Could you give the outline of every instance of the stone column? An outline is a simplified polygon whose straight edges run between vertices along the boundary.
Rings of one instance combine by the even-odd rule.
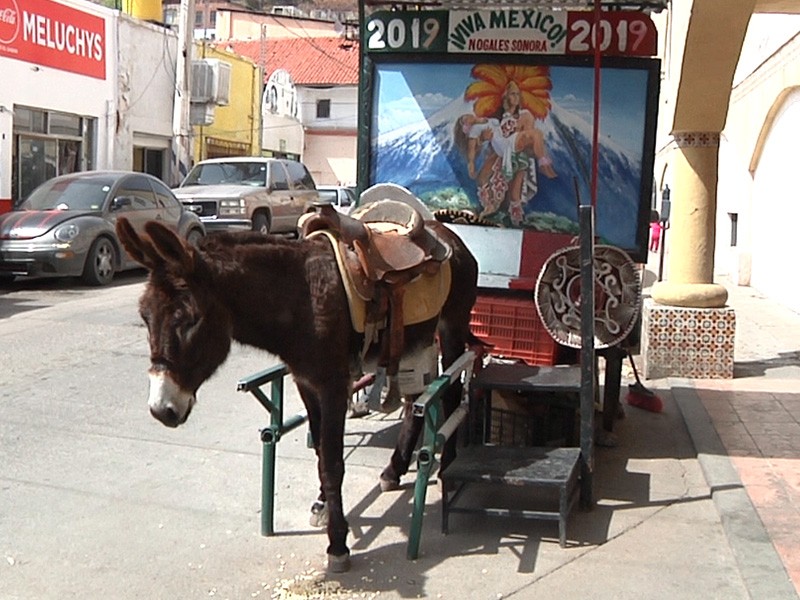
[[[677,148],[671,159],[673,178],[669,238],[670,254],[668,280],[655,284],[644,307],[642,349],[645,377],[652,378],[671,376],[694,378],[731,378],[733,374],[733,361],[735,318],[733,310],[725,307],[728,293],[725,287],[713,283],[716,216],[716,193],[719,138],[719,132],[680,132],[673,135]]]
[[[673,174],[672,203],[669,234],[670,250],[668,280],[654,284],[651,297],[660,304],[674,306],[704,308],[724,306],[727,300],[727,290],[722,286],[713,283],[716,214],[716,193],[719,141],[719,132],[681,132],[673,135],[678,150],[673,153],[672,164]]]

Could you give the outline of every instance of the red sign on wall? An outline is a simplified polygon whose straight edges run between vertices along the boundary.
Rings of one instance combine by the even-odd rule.
[[[594,21],[594,13],[586,11],[580,12],[569,11],[568,16],[568,29],[570,33],[567,44],[567,54],[594,54],[594,40],[597,38],[602,55],[639,56],[653,56],[657,54],[657,30],[647,14],[633,11],[604,11],[597,26]]]
[[[0,55],[40,65],[76,73],[105,80],[106,43],[104,18],[48,0],[0,0]]]

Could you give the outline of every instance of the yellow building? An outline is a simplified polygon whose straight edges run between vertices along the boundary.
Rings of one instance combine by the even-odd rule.
[[[210,59],[230,64],[230,85],[227,104],[213,107],[213,122],[209,125],[194,125],[193,130],[193,157],[195,161],[216,157],[260,155],[261,109],[261,91],[263,78],[261,69],[251,60],[204,43],[198,43],[195,48],[196,60]]]

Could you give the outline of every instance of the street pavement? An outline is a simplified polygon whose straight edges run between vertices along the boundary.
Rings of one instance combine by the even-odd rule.
[[[145,333],[136,311],[140,280],[42,306],[0,292],[2,355],[0,401],[0,599],[10,599],[393,598],[495,599],[500,598],[796,599],[800,573],[796,537],[800,497],[800,317],[747,289],[728,286],[737,320],[735,379],[722,381],[670,379],[645,381],[664,401],[664,411],[657,414],[626,406],[626,417],[615,424],[617,447],[596,449],[595,508],[570,515],[567,548],[559,547],[556,523],[453,515],[448,536],[440,532],[440,490],[431,482],[418,560],[406,560],[414,481],[412,472],[399,491],[380,494],[377,477],[389,457],[399,424],[398,416],[378,413],[347,421],[344,502],[350,526],[351,572],[324,576],[325,534],[308,525],[308,510],[318,491],[315,456],[307,447],[305,426],[279,441],[274,537],[260,536],[261,445],[258,430],[270,421],[253,396],[235,391],[238,379],[277,363],[274,356],[236,345],[229,359],[200,391],[198,403],[186,425],[171,431],[150,417],[146,408],[148,352]],[[286,414],[300,410],[296,391],[288,384]]]

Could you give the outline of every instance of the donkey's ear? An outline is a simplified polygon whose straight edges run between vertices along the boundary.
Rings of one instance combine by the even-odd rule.
[[[163,259],[155,250],[152,244],[147,240],[140,237],[126,218],[122,217],[117,220],[116,231],[119,239],[125,249],[132,258],[142,265],[151,270],[163,263]]]
[[[194,255],[194,250],[189,244],[185,242],[171,230],[163,225],[155,221],[150,221],[145,224],[145,230],[152,240],[156,251],[165,262],[171,265],[179,268],[184,275],[193,274],[195,266]]]

